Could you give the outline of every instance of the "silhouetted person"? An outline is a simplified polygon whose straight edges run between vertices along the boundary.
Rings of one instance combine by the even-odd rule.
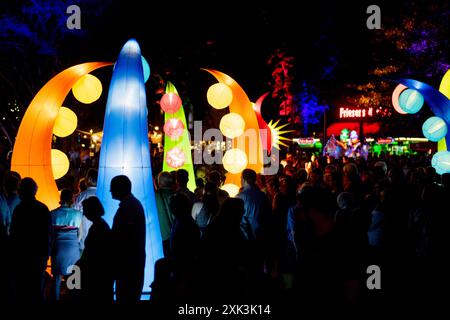
[[[180,192],[184,194],[188,197],[192,204],[195,202],[195,196],[193,192],[188,189],[187,185],[189,181],[189,172],[184,169],[180,169],[176,171],[176,180],[178,185],[178,189],[177,192]]]
[[[92,225],[85,241],[85,248],[81,258],[77,263],[81,269],[82,279],[82,294],[83,301],[90,303],[107,303],[113,301],[113,286],[114,282],[112,266],[112,252],[115,248],[112,247],[112,233],[110,228],[102,217],[104,214],[104,209],[98,198],[94,196],[84,200],[82,203],[84,216],[92,222]]]
[[[82,202],[88,198],[96,195],[96,191],[98,171],[94,168],[90,168],[86,174],[85,180],[86,190],[80,192],[75,199],[73,207],[78,210],[82,213],[83,211]],[[91,223],[84,215],[83,218],[81,230],[82,237],[80,241],[80,247],[82,251],[84,248],[84,241],[88,234]]]
[[[218,190],[218,196],[219,204],[221,205],[224,201],[224,200],[228,198],[229,196],[228,192],[220,188],[222,185],[222,176],[219,171],[214,170],[209,173],[207,178],[208,182],[212,183],[216,185]]]
[[[178,193],[171,197],[170,202],[170,208],[175,217],[174,223],[172,227],[171,236],[170,240],[172,256],[175,261],[178,262],[184,263],[194,258],[197,254],[200,237],[200,230],[191,216],[191,207],[189,199],[184,194]]]
[[[116,269],[115,277],[116,281],[116,295],[118,303],[137,303],[140,299],[144,281],[146,228],[145,215],[141,202],[133,196],[131,192],[132,188],[131,182],[128,177],[121,175],[112,178],[110,190],[113,198],[120,201],[119,207],[114,218],[112,230],[114,246],[114,262]]]
[[[196,181],[196,188],[194,191],[195,199],[196,201],[200,201],[202,197],[203,193],[203,191],[205,184],[204,180],[200,178],[196,178],[195,183]]]
[[[307,304],[320,301],[324,304],[339,304],[345,302],[355,302],[361,287],[361,279],[363,267],[361,254],[355,255],[355,250],[346,241],[345,237],[336,226],[334,219],[336,209],[334,196],[328,190],[315,187],[309,187],[302,190],[299,195],[299,203],[297,216],[298,220],[295,235],[299,253],[299,263],[296,275],[296,286],[302,299]]]
[[[2,211],[2,215],[5,219],[5,224],[7,233],[9,234],[9,230],[10,226],[12,213],[13,213],[15,208],[18,204],[20,200],[18,193],[18,189],[21,177],[17,172],[11,171],[5,175],[3,182],[3,187],[4,191],[2,194],[0,191],[0,198],[3,198],[9,210],[3,210],[10,213],[8,218]]]
[[[216,184],[208,182],[205,186],[203,191],[203,195],[201,201],[195,203],[192,208],[192,217],[196,222],[199,227],[202,234],[203,235],[207,227],[210,222],[217,214],[220,206],[218,194],[218,189]]]
[[[7,244],[8,238],[6,229],[0,222],[0,257],[2,257],[2,261],[0,263],[0,301],[5,304],[8,303],[13,302],[12,296],[13,292],[13,283],[11,277],[11,266],[6,262],[10,261],[9,257],[8,242]]]
[[[242,191],[236,196],[244,201],[244,207],[245,211],[242,222],[242,228],[247,239],[262,240],[265,236],[264,232],[265,225],[268,220],[271,208],[271,206],[267,197],[256,185],[256,179],[257,177],[256,172],[250,169],[245,169],[242,173]]]
[[[51,212],[52,223],[53,227],[53,238],[51,251],[52,273],[55,281],[54,288],[54,296],[55,300],[59,300],[62,277],[72,274],[68,269],[68,268],[76,263],[80,258],[80,245],[79,240],[81,237],[80,228],[82,220],[82,216],[81,212],[71,207],[73,200],[73,192],[69,189],[62,189],[60,197],[60,202],[61,206]]]
[[[16,291],[19,302],[30,303],[41,303],[44,299],[43,287],[44,283],[44,275],[50,250],[51,228],[51,218],[49,210],[46,205],[38,201],[35,197],[38,187],[34,180],[30,178],[24,178],[21,182],[19,189],[19,194],[21,201],[16,207],[12,216],[10,232],[10,236],[13,258],[12,262],[14,266]]]
[[[177,193],[170,198],[170,208],[175,217],[172,228],[170,241],[171,249],[171,254],[174,266],[173,272],[174,272],[175,295],[174,299],[178,302],[187,301],[194,301],[197,296],[196,291],[198,289],[195,282],[196,276],[200,238],[200,231],[197,225],[191,216],[191,209],[190,200],[183,193]]]
[[[172,177],[169,172],[161,172],[158,176],[157,183],[158,181],[158,188],[155,194],[156,205],[158,212],[159,223],[162,240],[162,245],[165,258],[170,256],[170,237],[172,225],[175,218],[172,213],[169,206],[170,198],[173,194],[173,188],[174,182]]]
[[[204,298],[211,302],[223,302],[229,300],[231,296],[234,299],[245,299],[248,294],[248,269],[249,255],[247,241],[240,227],[244,210],[244,203],[241,199],[235,198],[226,198],[218,214],[208,226],[205,236],[205,265],[204,282],[206,286],[205,294]]]
[[[244,215],[241,223],[241,227],[247,239],[253,242],[255,246],[257,259],[257,267],[261,272],[262,270],[264,259],[267,254],[267,244],[268,246],[267,230],[271,212],[271,205],[268,198],[256,185],[257,176],[255,171],[250,169],[245,169],[242,173],[242,182],[243,190],[236,196],[244,201]]]

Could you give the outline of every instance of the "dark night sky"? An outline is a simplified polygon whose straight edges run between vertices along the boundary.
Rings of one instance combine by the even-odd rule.
[[[271,68],[265,63],[275,49],[280,48],[295,57],[296,74],[304,78],[314,74],[330,55],[337,55],[336,86],[343,82],[362,81],[366,78],[370,51],[368,47],[369,31],[366,27],[366,9],[369,2],[351,3],[319,0],[306,3],[302,2],[282,1],[253,5],[238,3],[217,2],[206,4],[195,4],[186,2],[178,4],[148,2],[145,6],[142,1],[114,1],[96,21],[82,20],[82,26],[89,31],[87,36],[67,45],[71,65],[82,61],[105,60],[113,61],[126,40],[133,37],[139,41],[143,55],[149,60],[153,74],[157,73],[173,83],[192,100],[196,111],[196,117],[203,118],[203,111],[210,109],[206,102],[206,89],[214,82],[213,78],[199,68],[214,68],[229,74],[239,82],[253,101],[263,93],[270,90]],[[149,96],[149,105],[158,97]],[[392,4],[383,9],[392,11]]]
[[[152,74],[158,74],[173,82],[184,99],[189,98],[194,107],[196,119],[202,119],[210,109],[206,101],[206,89],[215,82],[214,78],[199,68],[210,68],[219,70],[231,75],[244,89],[252,101],[271,89],[270,85],[272,69],[265,62],[276,49],[281,49],[295,57],[294,75],[297,80],[313,78],[331,56],[337,58],[333,81],[324,84],[320,94],[322,98],[338,93],[344,83],[361,83],[367,80],[367,71],[373,67],[370,39],[374,31],[366,29],[366,7],[374,2],[381,7],[382,17],[394,17],[408,8],[409,2],[405,0],[389,1],[341,1],[325,0],[303,1],[272,1],[268,4],[258,3],[251,4],[243,1],[196,3],[189,1],[178,3],[167,1],[129,1],[106,0],[105,10],[94,15],[91,11],[93,0],[73,1],[81,6],[83,36],[70,36],[64,39],[58,47],[63,67],[90,61],[114,61],[124,43],[131,38],[136,38],[140,44],[142,53],[150,63]],[[147,84],[147,93],[150,116],[158,114],[157,102],[161,96],[155,94],[156,81],[153,76]],[[101,112],[97,112],[84,127],[101,127],[103,118]],[[111,70],[103,70],[95,73],[101,78],[106,93]],[[94,104],[94,108],[104,108],[107,94],[103,94],[99,102]],[[40,87],[49,79],[37,79]],[[75,111],[84,107],[73,105]],[[429,1],[419,0],[426,6]],[[15,1],[19,6],[24,1]],[[69,97],[69,103],[76,102]]]

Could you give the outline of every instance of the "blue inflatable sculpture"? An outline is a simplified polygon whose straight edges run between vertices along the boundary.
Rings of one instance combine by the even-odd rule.
[[[412,114],[418,112],[421,108],[425,100],[435,115],[435,116],[426,120],[422,128],[424,136],[430,140],[435,142],[439,141],[438,152],[433,156],[432,165],[438,174],[450,173],[450,152],[448,149],[450,146],[450,130],[448,130],[450,123],[450,101],[448,97],[450,82],[450,71],[447,71],[441,82],[439,91],[425,83],[412,79],[400,79],[396,81],[401,84],[394,91],[392,99],[394,107],[399,113],[408,114]]]
[[[109,90],[104,121],[102,146],[100,154],[97,195],[105,207],[105,220],[112,225],[114,215],[118,208],[118,201],[112,199],[110,192],[110,183],[112,178],[118,175],[127,175],[132,183],[132,192],[136,198],[140,200],[145,210],[146,218],[146,262],[144,287],[143,292],[148,291],[154,276],[154,267],[155,261],[163,256],[162,243],[156,206],[152,174],[148,134],[148,127],[146,97],[143,67],[140,49],[138,42],[132,39],[125,44],[120,53],[113,72]]]

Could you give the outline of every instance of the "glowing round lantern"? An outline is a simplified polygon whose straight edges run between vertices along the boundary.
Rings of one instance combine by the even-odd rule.
[[[183,123],[180,119],[176,118],[171,118],[166,121],[166,122],[163,128],[164,132],[172,139],[177,139],[182,135],[184,131],[184,127]]]
[[[247,166],[248,162],[246,153],[239,149],[235,148],[227,151],[223,157],[222,161],[224,167],[228,172],[236,174],[242,172]]]
[[[403,114],[408,114],[402,110],[399,105],[399,97],[400,95],[407,87],[402,84],[399,84],[394,90],[392,96],[392,104],[394,108],[398,113]]]
[[[145,81],[146,83],[150,76],[150,67],[146,59],[142,56],[141,57],[143,69],[144,83]]]
[[[52,169],[53,175],[55,179],[58,179],[62,177],[68,172],[70,164],[69,160],[65,153],[57,149],[51,149],[51,157]]]
[[[435,169],[437,173],[441,175],[445,173],[450,173],[450,151],[442,151],[435,153],[432,159],[432,165]]]
[[[72,91],[76,99],[81,102],[87,104],[93,103],[94,101],[98,100],[101,95],[102,91],[102,84],[98,78],[90,74],[86,74],[86,75],[79,79],[72,88]]]
[[[239,114],[235,113],[229,113],[221,118],[220,124],[219,127],[221,131],[226,137],[230,138],[234,138],[239,136],[243,134],[245,129],[245,122],[243,118]]]
[[[233,99],[233,94],[231,88],[225,84],[221,83],[216,83],[209,88],[207,92],[207,100],[209,104],[213,107],[217,109],[223,109],[229,106],[231,103]]]
[[[75,113],[71,110],[65,107],[61,107],[60,109],[53,128],[53,134],[59,137],[66,137],[73,133],[75,130],[77,126],[77,117]]]
[[[186,157],[184,153],[181,148],[175,147],[174,147],[167,152],[166,157],[166,161],[168,165],[172,168],[176,169],[179,168],[183,166],[186,159]]]
[[[221,189],[226,191],[229,195],[231,197],[235,197],[239,192],[239,186],[229,183],[231,184],[226,184],[221,187]]]
[[[445,122],[442,118],[434,116],[427,119],[424,123],[422,127],[422,130],[425,137],[431,141],[436,142],[440,140],[445,137],[448,131],[448,130],[447,126]]]
[[[412,114],[416,113],[422,108],[424,101],[424,99],[421,93],[416,90],[412,89],[407,89],[401,93],[399,97],[399,105],[402,110],[407,113]]]
[[[181,99],[177,94],[173,93],[165,93],[161,99],[160,104],[163,111],[167,113],[172,114],[176,112],[180,109],[182,103]]]

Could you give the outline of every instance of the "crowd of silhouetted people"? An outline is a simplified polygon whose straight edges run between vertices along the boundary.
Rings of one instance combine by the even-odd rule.
[[[196,168],[196,190],[188,190],[189,175],[186,170],[159,173],[155,178],[156,200],[160,230],[150,230],[161,234],[164,257],[156,261],[154,279],[151,288],[143,288],[146,250],[145,213],[140,201],[133,196],[131,181],[125,176],[117,176],[111,180],[111,197],[120,202],[111,228],[103,219],[104,209],[96,194],[97,171],[90,168],[75,188],[64,188],[60,193],[60,207],[52,211],[35,198],[38,187],[33,179],[10,172],[3,173],[3,188],[0,194],[0,255],[0,296],[3,301],[34,303],[62,301],[86,303],[138,303],[143,291],[151,291],[150,301],[156,304],[177,303],[217,303],[254,301],[279,302],[303,305],[328,303],[350,305],[383,303],[401,297],[415,302],[433,298],[447,276],[448,228],[449,224],[450,174],[437,175],[426,156],[389,156],[352,159],[288,154],[276,175],[261,175],[248,168],[242,172],[240,192],[233,198],[223,189],[224,175],[219,169],[202,166]],[[381,273],[381,288],[368,288],[368,266],[377,266]],[[75,266],[81,270],[81,288],[68,289]]]

